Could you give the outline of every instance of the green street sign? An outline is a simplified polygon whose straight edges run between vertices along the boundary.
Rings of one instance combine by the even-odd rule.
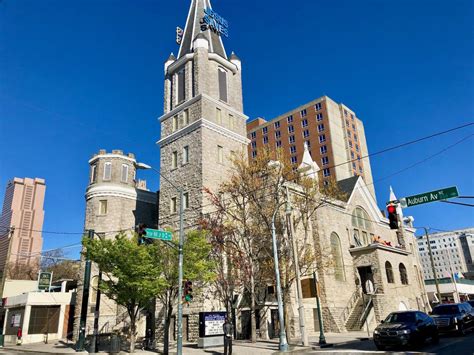
[[[452,186],[454,187],[450,187],[433,191],[411,196],[406,197],[399,200],[402,208],[410,207],[413,206],[447,199],[452,198],[459,196],[459,194],[456,186]]]
[[[160,230],[152,229],[147,228],[146,230],[145,228],[146,234],[146,238],[158,239],[165,240],[172,240],[172,233],[170,232]]]
[[[52,277],[52,272],[39,272],[38,277],[38,290],[47,290],[49,291],[51,287]]]

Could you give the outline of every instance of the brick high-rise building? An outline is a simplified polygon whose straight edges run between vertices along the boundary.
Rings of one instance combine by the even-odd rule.
[[[9,265],[20,264],[30,264],[37,267],[38,258],[42,248],[43,241],[41,231],[43,226],[44,214],[43,207],[46,187],[44,179],[36,178],[15,178],[8,182],[6,189],[2,212],[0,219],[0,269],[2,284],[7,276],[5,273],[6,269]],[[11,228],[15,228],[12,233]]]
[[[321,169],[320,177],[324,182],[333,177],[339,181],[358,174],[363,177],[371,193],[375,197],[371,168],[369,158],[362,158],[368,155],[368,151],[363,122],[356,116],[355,112],[343,104],[338,104],[327,96],[323,96],[268,121],[259,118],[247,123],[247,134],[251,142],[248,147],[249,157],[255,157],[262,148],[267,147],[271,149],[280,148],[287,154],[291,162],[296,168],[301,162],[305,143],[307,144],[312,157]]]

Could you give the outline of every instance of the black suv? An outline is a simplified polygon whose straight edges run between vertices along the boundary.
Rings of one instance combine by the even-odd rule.
[[[392,313],[375,329],[373,339],[378,350],[383,350],[387,347],[402,346],[414,346],[423,344],[427,338],[431,339],[433,343],[437,343],[439,340],[438,330],[433,319],[423,312],[417,311],[403,311]]]
[[[433,310],[431,314],[432,317],[435,321],[439,331],[442,332],[457,332],[462,335],[465,335],[468,330],[474,326],[474,311],[469,303],[456,303],[452,304],[444,304],[436,306]]]

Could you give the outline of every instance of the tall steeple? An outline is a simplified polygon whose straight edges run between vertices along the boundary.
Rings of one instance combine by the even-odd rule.
[[[228,24],[226,20],[213,11],[209,0],[192,0],[187,19],[185,28],[178,55],[178,59],[187,54],[194,52],[194,40],[199,36],[205,38],[209,44],[209,53],[215,53],[226,59],[227,57],[220,34],[227,36],[227,32]]]

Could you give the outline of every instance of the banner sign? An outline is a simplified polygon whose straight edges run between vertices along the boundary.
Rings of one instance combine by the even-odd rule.
[[[207,31],[205,30],[210,29],[219,35],[223,34],[224,36],[228,37],[228,22],[214,11],[210,8],[204,8],[204,17],[200,20],[201,27],[201,31]]]
[[[199,312],[199,337],[221,336],[225,335],[224,334],[223,327],[225,320],[226,312]]]

